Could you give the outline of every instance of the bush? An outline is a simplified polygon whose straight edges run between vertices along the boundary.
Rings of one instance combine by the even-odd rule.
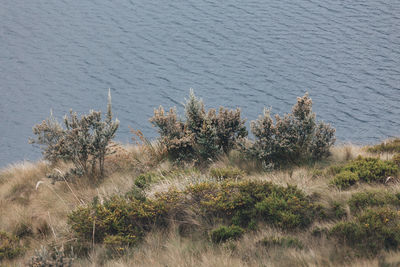
[[[269,248],[273,247],[290,248],[303,249],[304,247],[303,243],[298,239],[294,237],[286,236],[282,237],[267,237],[261,240],[260,243],[264,246]]]
[[[353,222],[340,222],[338,223],[330,229],[330,235],[337,239],[340,243],[349,245],[357,250],[363,255],[376,254],[383,249],[398,249],[400,244],[400,217],[399,213],[389,208],[385,207],[384,208],[372,209],[368,209],[359,214]]]
[[[72,263],[74,259],[74,255],[72,254],[73,255],[67,257],[64,252],[63,249],[59,249],[55,248],[49,251],[44,247],[42,245],[41,249],[36,251],[34,256],[32,257],[31,258],[29,263],[28,264],[29,267],[47,267],[51,266],[64,267],[72,267]]]
[[[396,165],[400,167],[400,153],[396,154],[395,154],[392,159],[392,160]]]
[[[370,183],[371,182],[378,182],[383,183],[386,181],[387,177],[395,175],[398,173],[399,168],[394,162],[390,161],[384,161],[377,158],[363,158],[359,156],[358,158],[343,167],[342,171],[349,171],[356,174],[360,180]]]
[[[191,221],[207,223],[216,219],[237,226],[255,228],[256,222],[262,221],[285,230],[291,230],[309,226],[318,214],[318,207],[312,203],[309,197],[305,196],[303,192],[293,186],[283,187],[267,182],[260,182],[244,181],[236,182],[227,180],[221,183],[215,183],[205,182],[189,186],[183,190],[173,189],[162,193],[158,193],[152,198],[138,197],[134,194],[128,193],[126,197],[113,196],[100,205],[96,199],[88,206],[78,208],[69,215],[69,222],[77,237],[82,240],[91,241],[94,233],[94,241],[98,243],[108,243],[115,246],[134,245],[149,231],[155,227],[166,227],[171,222],[187,224]]]
[[[175,108],[166,113],[162,107],[154,111],[154,115],[149,121],[157,128],[160,135],[159,141],[164,147],[167,154],[172,160],[177,161],[206,160],[213,159],[222,152],[227,153],[236,146],[239,140],[247,135],[247,131],[245,127],[245,121],[241,119],[240,109],[230,110],[220,107],[218,114],[214,108],[206,112],[202,101],[196,98],[192,90],[190,96],[185,105],[185,121],[178,119]]]
[[[216,167],[210,169],[210,176],[217,179],[223,179],[221,180],[230,179],[236,179],[236,180],[241,178],[245,175],[243,171],[235,167],[228,167],[216,168]]]
[[[394,194],[389,192],[374,190],[372,191],[354,193],[348,202],[352,212],[357,212],[362,210],[368,207],[380,206],[387,205],[400,206],[400,194]]]
[[[75,112],[70,111],[70,117],[65,116],[64,121],[65,129],[52,117],[33,127],[33,131],[37,139],[31,139],[29,143],[34,143],[38,144],[42,147],[44,158],[54,164],[59,160],[72,161],[76,169],[86,174],[94,174],[98,162],[101,177],[104,173],[104,161],[107,150],[107,146],[114,137],[119,125],[119,120],[112,121],[111,100],[111,96],[109,91],[108,106],[107,116],[103,122],[101,118],[101,112],[91,110],[88,115],[84,115],[79,119]]]
[[[228,240],[235,240],[239,238],[243,235],[244,231],[241,227],[233,225],[231,226],[221,226],[216,229],[212,230],[210,234],[211,241],[214,243],[219,243],[224,242]]]
[[[137,187],[142,189],[146,188],[152,183],[153,183],[160,179],[159,178],[157,174],[153,172],[148,172],[138,176],[135,180],[134,183]]]
[[[16,237],[10,235],[4,232],[0,232],[0,261],[4,259],[11,259],[16,257],[22,254],[23,250],[20,246],[19,241]]]
[[[389,152],[390,153],[400,153],[400,138],[396,138],[383,142],[382,143],[368,148],[368,152],[377,153]]]
[[[315,113],[312,112],[312,102],[306,93],[303,97],[297,99],[297,102],[294,106],[291,114],[287,114],[283,117],[275,115],[275,124],[271,117],[270,110],[265,109],[264,114],[255,121],[251,121],[251,131],[254,135],[256,139],[254,143],[248,151],[250,155],[257,158],[267,164],[271,163],[280,165],[284,163],[296,163],[312,159],[317,160],[329,155],[329,148],[335,143],[335,129],[331,128],[330,125],[322,122],[317,123],[315,117]]]
[[[353,185],[357,183],[359,179],[358,175],[350,171],[342,171],[334,177],[334,179],[330,183],[341,189],[346,189]]]

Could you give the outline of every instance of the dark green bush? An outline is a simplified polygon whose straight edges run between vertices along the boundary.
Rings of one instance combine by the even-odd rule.
[[[370,147],[367,149],[369,152],[376,153],[381,153],[385,152],[394,153],[400,153],[400,138],[396,138],[383,142],[380,144]]]
[[[224,242],[228,240],[235,240],[239,238],[243,235],[244,231],[241,227],[233,225],[231,226],[221,226],[216,229],[212,230],[210,234],[210,238],[213,243],[219,243]]]
[[[271,117],[270,110],[265,109],[263,116],[260,116],[258,120],[251,122],[251,131],[254,135],[256,139],[253,145],[248,149],[247,153],[267,164],[276,164],[281,165],[285,163],[299,163],[304,161],[320,159],[329,155],[329,148],[335,143],[335,129],[331,128],[329,124],[325,124],[321,122],[316,122],[316,115],[312,111],[312,102],[306,93],[303,97],[297,99],[297,103],[294,106],[291,114],[287,114],[283,117],[275,115],[275,124]]]
[[[288,236],[285,236],[281,237],[267,237],[261,240],[260,243],[264,246],[270,248],[274,247],[289,248],[303,249],[304,247],[303,243],[298,239],[294,237]]]
[[[384,208],[368,209],[359,214],[355,219],[355,221],[341,222],[338,223],[330,229],[330,235],[338,240],[341,244],[346,244],[359,251],[363,255],[374,255],[384,249],[398,250],[400,243],[400,216],[398,212],[389,208],[385,207]]]
[[[392,159],[392,161],[400,167],[400,153],[396,154],[395,154]]]
[[[166,154],[174,161],[183,161],[198,160],[207,161],[214,158],[221,153],[227,153],[236,146],[239,140],[247,135],[247,131],[245,127],[245,120],[241,120],[241,113],[239,109],[234,110],[230,110],[220,107],[218,114],[215,109],[211,109],[206,113],[203,102],[195,97],[192,90],[190,96],[185,105],[185,121],[178,119],[175,108],[166,113],[162,107],[154,111],[154,116],[149,120],[153,125],[157,127],[160,135],[159,141],[164,146]]]
[[[156,182],[160,179],[157,173],[152,172],[148,172],[138,176],[135,180],[134,183],[137,187],[143,189],[147,187],[152,183]]]
[[[355,184],[359,181],[359,178],[357,174],[350,171],[343,171],[341,172],[335,176],[331,183],[332,184],[341,189],[346,189]]]
[[[352,212],[357,212],[362,210],[368,207],[380,206],[389,205],[396,206],[400,206],[400,200],[398,195],[389,192],[375,190],[371,191],[354,193],[348,202]]]
[[[22,254],[23,250],[19,243],[19,240],[15,237],[8,234],[0,231],[0,261],[4,259],[11,259],[16,257]]]
[[[217,179],[224,179],[222,180],[229,179],[238,179],[242,178],[245,174],[243,171],[238,168],[234,167],[223,167],[219,168],[215,167],[210,169],[210,176]]]

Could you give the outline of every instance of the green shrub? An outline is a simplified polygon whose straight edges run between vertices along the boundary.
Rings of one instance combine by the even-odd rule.
[[[373,182],[377,182],[384,183],[387,177],[395,175],[398,173],[399,168],[394,162],[390,161],[384,161],[377,158],[366,158],[358,157],[358,158],[349,163],[343,167],[343,171],[349,171],[353,173],[357,174],[358,178],[363,181],[368,183]]]
[[[216,167],[210,169],[210,176],[217,179],[224,179],[222,180],[229,179],[238,179],[242,178],[245,174],[243,171],[238,168],[234,167],[226,167],[216,168]]]
[[[400,138],[396,138],[383,142],[380,144],[370,147],[367,149],[369,152],[376,153],[381,153],[385,152],[394,153],[400,153]]]
[[[79,119],[77,113],[70,111],[70,117],[65,116],[64,121],[65,129],[52,117],[33,127],[33,131],[37,139],[31,139],[30,143],[38,144],[42,147],[44,158],[55,164],[58,160],[72,161],[76,169],[86,174],[94,175],[95,170],[98,162],[101,177],[104,173],[104,161],[107,151],[107,147],[109,143],[114,137],[119,125],[119,120],[112,121],[111,100],[111,95],[109,91],[108,102],[108,109],[104,122],[101,117],[101,112],[91,110],[88,115],[84,115]]]
[[[357,212],[362,210],[368,207],[380,206],[387,205],[400,206],[400,200],[398,195],[389,192],[374,190],[372,191],[354,193],[348,202],[352,212]]]
[[[212,230],[210,234],[211,241],[214,243],[219,243],[224,242],[228,240],[235,240],[239,238],[243,235],[244,231],[241,227],[233,225],[231,226],[221,226],[216,229]]]
[[[303,97],[297,99],[297,103],[294,106],[291,114],[287,114],[283,117],[275,115],[275,124],[271,117],[270,110],[265,109],[264,114],[255,121],[251,121],[251,131],[254,135],[256,139],[254,143],[248,150],[248,154],[259,159],[267,164],[271,163],[281,165],[285,163],[297,163],[314,159],[320,159],[329,155],[329,148],[335,143],[335,130],[328,125],[321,122],[316,122],[315,115],[312,111],[312,101],[306,93]]]
[[[393,162],[398,166],[400,166],[400,153],[398,153],[394,155],[392,159]]]
[[[337,219],[341,219],[346,217],[347,215],[346,211],[342,203],[340,203],[336,201],[334,201],[331,206],[331,210],[333,215],[333,218]]]
[[[227,153],[236,146],[239,140],[247,135],[247,131],[245,127],[245,120],[241,120],[241,113],[239,109],[234,110],[230,110],[220,107],[218,114],[215,109],[211,109],[206,113],[202,100],[197,99],[192,90],[189,97],[185,105],[185,121],[178,119],[175,108],[166,113],[162,107],[154,111],[154,115],[149,121],[157,128],[160,135],[159,141],[164,146],[166,154],[174,161],[185,161],[198,160],[207,161],[214,158],[222,152]]]
[[[16,257],[22,254],[23,250],[20,246],[19,241],[16,237],[10,235],[4,232],[0,232],[0,261],[4,259],[11,259]]]
[[[135,180],[134,183],[137,187],[143,189],[147,187],[152,183],[156,182],[160,179],[157,173],[152,172],[148,172],[138,176]]]
[[[372,209],[368,209],[357,215],[355,221],[341,222],[338,223],[330,229],[330,235],[337,239],[340,243],[349,245],[357,250],[364,255],[374,255],[383,249],[390,249],[395,250],[399,248],[400,242],[400,217],[399,213],[389,208],[385,207],[384,208]]]
[[[149,231],[155,227],[167,227],[170,221],[178,222],[201,221],[205,223],[216,220],[221,220],[227,223],[254,229],[258,221],[262,221],[285,230],[290,230],[309,226],[318,215],[318,207],[300,190],[292,186],[284,187],[265,182],[242,181],[238,182],[229,180],[219,183],[204,182],[189,186],[183,190],[172,189],[166,192],[158,193],[151,199],[138,197],[129,192],[126,197],[114,196],[100,204],[96,199],[90,205],[77,208],[69,216],[69,223],[80,240],[92,241],[94,232],[94,241],[98,243],[110,243],[120,247],[125,245],[130,246],[135,244]],[[196,216],[191,219],[186,216]]]
[[[303,249],[304,247],[303,243],[298,239],[294,237],[286,236],[282,236],[284,237],[267,237],[261,240],[260,243],[264,246],[270,248],[274,247],[289,248]]]
[[[357,183],[359,179],[358,175],[350,171],[342,171],[334,177],[334,179],[330,183],[341,189],[346,189],[353,185]]]

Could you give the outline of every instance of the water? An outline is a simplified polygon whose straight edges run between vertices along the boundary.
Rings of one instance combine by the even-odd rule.
[[[48,117],[52,108],[56,117],[61,118],[70,108],[84,114],[90,109],[106,109],[108,87],[112,90],[114,113],[122,123],[116,138],[123,142],[130,142],[129,126],[140,129],[150,138],[157,137],[148,120],[156,106],[180,106],[192,86],[197,94],[204,99],[207,107],[241,107],[244,115],[249,120],[255,119],[267,105],[276,113],[288,112],[298,97],[308,91],[314,102],[314,110],[319,118],[334,125],[339,141],[365,144],[375,142],[387,137],[399,135],[400,123],[400,2],[396,0],[375,1],[281,0],[218,1],[134,0],[100,1],[2,0],[0,7],[0,166],[23,160],[37,160],[40,156],[40,150],[27,143],[33,125]]]

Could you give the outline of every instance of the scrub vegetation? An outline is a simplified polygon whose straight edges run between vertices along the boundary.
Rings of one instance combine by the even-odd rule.
[[[395,266],[400,264],[400,199],[398,139],[393,139],[375,146],[335,145],[335,130],[328,124],[317,120],[312,110],[312,100],[307,94],[298,98],[289,114],[272,117],[269,109],[254,121],[250,122],[250,138],[239,109],[206,109],[204,103],[191,92],[185,104],[185,113],[181,118],[174,107],[166,111],[160,106],[149,120],[160,134],[157,140],[149,141],[138,131],[133,130],[134,144],[118,144],[112,140],[119,126],[118,120],[113,120],[110,95],[106,116],[103,121],[100,112],[92,112],[79,118],[75,112],[64,119],[63,126],[53,117],[33,127],[35,137],[32,142],[41,145],[44,160],[35,163],[23,163],[11,165],[0,171],[0,257],[0,266],[255,266]]]

